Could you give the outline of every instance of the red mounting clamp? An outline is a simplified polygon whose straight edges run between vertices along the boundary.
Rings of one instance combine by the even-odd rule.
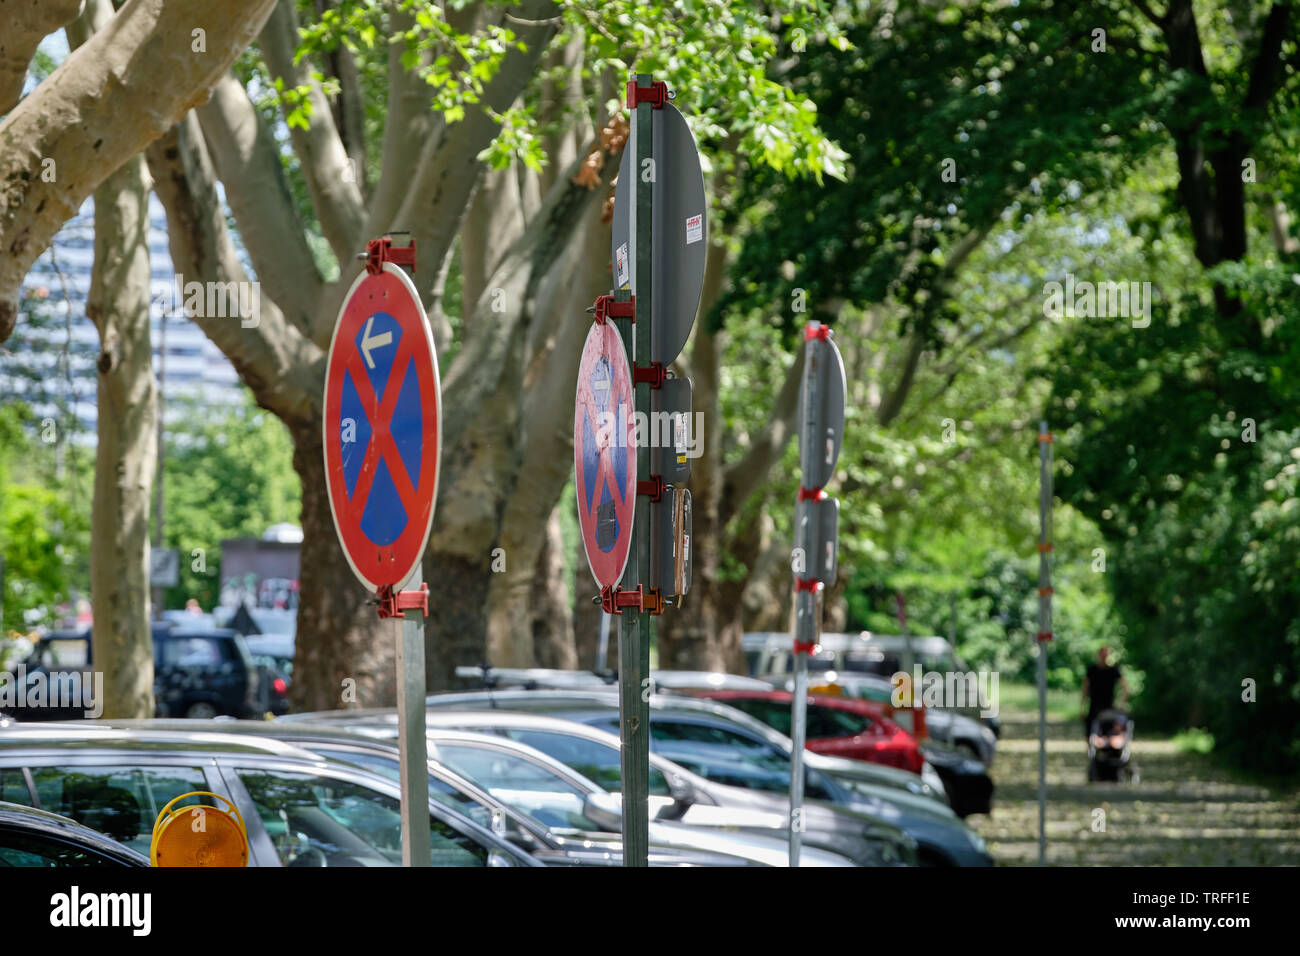
[[[817,646],[816,642],[805,642],[795,639],[793,645],[795,655],[802,653],[812,655],[815,651]]]
[[[662,363],[653,362],[646,366],[633,366],[633,385],[645,383],[656,389],[661,387],[666,377]]]
[[[625,318],[635,320],[635,301],[634,297],[626,301],[618,301],[613,295],[601,295],[596,298],[593,308],[596,323],[604,324],[610,318]]]
[[[635,80],[628,80],[626,88],[627,105],[630,110],[634,110],[642,103],[649,103],[654,109],[660,109],[670,98],[666,83],[662,81],[653,81],[649,87],[636,86]]]
[[[637,481],[636,495],[648,497],[652,501],[659,501],[665,489],[665,484],[660,475],[651,475],[650,479],[646,481]]]
[[[815,593],[823,589],[824,585],[823,582],[817,579],[808,579],[796,578],[794,589],[796,594],[802,591],[806,591]]]
[[[805,327],[805,340],[808,341],[815,339],[828,340],[830,336],[831,330],[830,326],[823,324],[810,322]]]
[[[611,614],[622,614],[622,608],[627,607],[657,615],[663,615],[666,602],[658,590],[650,589],[644,591],[639,584],[636,589],[627,589],[604,587],[601,591],[601,606],[604,611]]]
[[[800,486],[797,497],[797,501],[818,501],[826,497],[824,490],[819,487],[810,489]]]
[[[394,592],[392,586],[384,586],[377,591],[378,616],[382,619],[401,616],[403,611],[409,609],[423,610],[424,617],[428,617],[428,588],[427,583],[421,583],[419,590],[414,590]]]
[[[1041,643],[1051,642],[1053,639],[1053,634],[1049,632],[1037,634],[1037,641]]]
[[[377,275],[383,272],[383,262],[390,262],[400,266],[409,266],[412,272],[416,272],[416,251],[414,238],[409,247],[393,247],[391,236],[386,236],[367,242],[366,269],[369,274]]]

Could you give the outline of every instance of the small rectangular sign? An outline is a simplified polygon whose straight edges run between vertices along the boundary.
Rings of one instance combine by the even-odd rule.
[[[623,243],[618,246],[616,250],[616,287],[623,288],[627,286],[630,280],[629,254],[628,243]]]
[[[703,218],[702,213],[686,218],[686,244],[691,244],[702,241],[703,237]]]

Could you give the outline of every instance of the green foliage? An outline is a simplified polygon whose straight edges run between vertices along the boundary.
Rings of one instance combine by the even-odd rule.
[[[180,550],[180,582],[166,592],[167,607],[183,607],[188,598],[195,598],[207,610],[220,599],[221,540],[239,537],[260,537],[270,525],[282,522],[298,523],[301,497],[300,483],[292,465],[292,444],[282,422],[255,406],[250,399],[243,405],[217,414],[195,407],[169,425],[164,471],[166,499],[165,544]],[[196,569],[200,548],[206,571]]]
[[[0,407],[0,558],[3,589],[1,593],[0,637],[11,631],[26,633],[36,626],[54,624],[57,607],[88,591],[89,516],[88,509],[90,477],[81,465],[86,456],[71,456],[55,442],[42,442],[42,434],[57,438],[59,432],[35,419],[25,405],[13,403]],[[63,464],[55,465],[56,455],[61,457]]]
[[[731,217],[748,232],[734,272],[740,279],[715,311],[714,322],[736,301],[767,308],[801,290],[820,319],[832,321],[839,300],[862,304],[893,299],[909,308],[907,327],[929,329],[942,320],[952,321],[937,287],[955,243],[1038,211],[1065,208],[1082,192],[1107,185],[1126,159],[1142,154],[1154,140],[1155,126],[1141,117],[1150,95],[1139,83],[1148,55],[1134,48],[1099,57],[1090,52],[1088,35],[1097,13],[1087,5],[1050,3],[1031,5],[874,5],[859,13],[844,31],[853,48],[848,55],[820,46],[798,54],[788,82],[796,95],[808,97],[826,134],[848,151],[848,178],[841,184],[794,180],[760,170],[746,179]]]

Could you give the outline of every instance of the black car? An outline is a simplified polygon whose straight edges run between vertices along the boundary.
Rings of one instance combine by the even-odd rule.
[[[63,867],[149,867],[149,861],[144,855],[68,818],[32,807],[0,800],[0,867],[44,868]],[[0,793],[6,799],[17,794]],[[28,803],[27,796],[24,792],[21,796]]]
[[[155,715],[204,718],[222,716],[261,717],[268,709],[268,695],[262,685],[266,671],[255,663],[241,635],[229,629],[196,629],[161,621],[153,626]],[[3,713],[23,721],[65,720],[99,716],[102,675],[95,675],[92,631],[54,632],[42,638],[18,672],[23,691],[15,696],[15,704],[3,707]]]

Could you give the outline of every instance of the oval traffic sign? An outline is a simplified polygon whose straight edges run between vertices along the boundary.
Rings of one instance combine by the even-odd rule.
[[[426,315],[414,284],[399,266],[387,261],[378,275],[365,272],[354,282],[340,310],[327,358],[323,424],[325,470],[330,504],[340,542],[352,570],[369,589],[401,586],[419,566],[431,527],[437,491],[441,433],[441,398],[436,354]]]
[[[621,157],[612,221],[612,262],[616,289],[635,291],[636,241],[633,227],[635,190],[647,185],[645,178],[653,178],[651,361],[667,365],[677,360],[696,318],[703,284],[707,245],[707,211],[702,168],[694,137],[683,115],[671,104],[652,111],[652,169],[633,172],[636,152],[636,118],[633,114],[631,134]]]
[[[611,323],[594,323],[587,337],[581,357],[576,396],[574,434],[575,480],[580,526],[585,549],[593,577],[601,587],[614,587],[621,579],[627,562],[635,509],[637,458],[634,411],[635,399],[627,355],[620,336]]]
[[[846,377],[842,357],[837,345],[830,335],[809,331],[806,345],[811,359],[807,372],[813,379],[804,382],[799,401],[800,438],[805,476],[809,488],[821,488],[831,480],[841,450],[845,425],[846,391]],[[808,407],[810,391],[815,396],[813,408]],[[807,327],[811,330],[823,328],[814,323]]]

